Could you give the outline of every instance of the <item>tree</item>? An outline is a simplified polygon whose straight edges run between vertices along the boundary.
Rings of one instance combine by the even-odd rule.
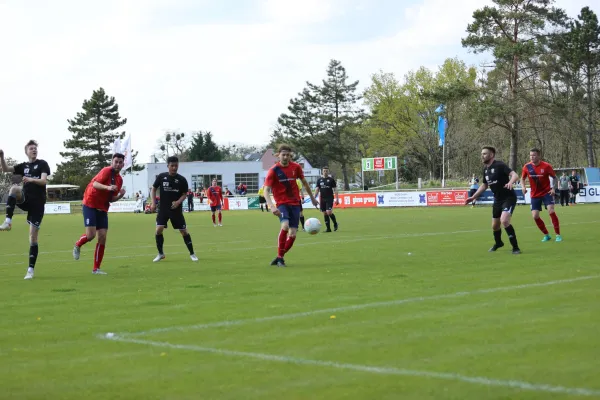
[[[322,130],[317,109],[318,105],[317,100],[317,94],[312,91],[308,88],[304,88],[296,98],[291,99],[288,108],[288,113],[281,114],[278,120],[278,127],[273,131],[271,143],[275,149],[279,143],[286,142],[292,146],[305,157],[314,165],[320,167],[328,163],[328,154],[325,150],[326,146],[326,138]]]
[[[212,141],[212,133],[209,131],[200,131],[192,133],[191,145],[188,151],[188,157],[189,161],[222,161],[223,157],[222,153],[218,146]]]
[[[220,147],[220,151],[222,155],[222,161],[250,161],[248,158],[249,155],[258,153],[262,156],[268,147],[268,146],[247,145],[243,144],[228,144]]]
[[[272,141],[286,141],[311,162],[312,165],[321,167],[331,162],[336,162],[340,164],[344,180],[345,189],[349,190],[348,167],[358,159],[357,145],[362,139],[361,132],[358,127],[364,118],[364,112],[357,105],[361,97],[356,92],[359,81],[347,83],[348,77],[344,68],[338,60],[331,60],[327,70],[327,78],[319,85],[307,82],[307,87],[295,98],[291,99],[288,108],[288,113],[281,114],[278,120],[279,127],[272,134]]]
[[[357,160],[356,144],[361,141],[360,131],[356,128],[365,120],[364,110],[358,107],[358,103],[363,97],[356,92],[359,81],[348,83],[348,77],[345,70],[340,61],[331,60],[327,70],[327,77],[322,83],[322,87],[308,83],[308,88],[318,94],[317,100],[319,121],[325,134],[328,155],[331,160],[339,163],[341,167],[345,186],[345,190],[349,190],[348,167]]]
[[[109,165],[112,157],[111,150],[113,143],[118,138],[122,140],[125,136],[125,131],[118,131],[128,120],[120,117],[118,105],[113,97],[108,97],[103,88],[93,91],[90,100],[84,100],[82,106],[83,110],[77,113],[75,118],[68,121],[69,125],[68,130],[73,134],[72,138],[66,140],[63,144],[67,150],[59,154],[66,160],[59,164],[53,178],[56,182],[76,184],[81,186],[86,184],[90,177],[96,174],[100,169]],[[140,170],[145,167],[135,164],[135,158],[138,152],[133,152],[133,162],[134,170]]]
[[[569,31],[557,37],[557,48],[562,61],[569,65],[572,72],[577,75],[582,72],[585,90],[586,113],[585,117],[587,121],[586,138],[586,150],[588,166],[593,168],[596,164],[594,153],[594,140],[597,108],[594,101],[596,89],[596,82],[600,73],[600,27],[596,14],[588,7],[584,7],[576,20],[569,21]]]
[[[5,196],[8,195],[10,188],[15,182],[15,178],[12,173],[8,173],[0,172],[0,201],[5,202]],[[15,160],[7,156],[5,159],[8,166],[13,166],[17,164]]]
[[[519,135],[520,135],[520,101],[522,80],[520,75],[522,64],[532,60],[544,52],[544,46],[546,35],[545,29],[547,24],[555,26],[564,24],[566,17],[564,11],[550,6],[555,0],[493,0],[494,6],[487,6],[474,12],[473,21],[467,28],[468,36],[462,40],[463,47],[471,48],[476,53],[491,51],[495,59],[496,68],[503,76],[506,82],[506,86],[501,88],[509,95],[501,101],[489,102],[481,110],[487,114],[487,120],[498,126],[502,127],[510,133],[510,151],[509,164],[511,168],[515,169],[517,164]]]
[[[164,162],[170,156],[174,156],[178,157],[180,162],[188,160],[189,154],[189,139],[183,132],[167,131],[159,141],[158,143],[158,147],[161,153],[159,155]]]

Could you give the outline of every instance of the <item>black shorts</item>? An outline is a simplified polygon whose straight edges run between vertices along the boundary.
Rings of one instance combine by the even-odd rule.
[[[265,204],[266,202],[266,198],[263,196],[259,196],[259,203],[261,204]]]
[[[157,214],[156,221],[156,226],[162,226],[166,227],[169,220],[171,221],[171,224],[174,229],[182,230],[186,229],[186,222],[183,213],[182,208],[177,210],[173,210],[161,211]]]
[[[331,211],[333,208],[334,202],[334,198],[328,199],[321,198],[320,203],[320,209],[322,212]]]
[[[503,212],[508,212],[512,215],[514,211],[515,207],[517,203],[517,197],[509,197],[511,198],[499,199],[494,199],[492,211],[492,218],[500,218]]]
[[[30,225],[34,226],[39,229],[43,219],[45,211],[45,203],[40,201],[31,200],[23,193],[22,202],[17,204],[20,209],[27,212],[27,221]]]

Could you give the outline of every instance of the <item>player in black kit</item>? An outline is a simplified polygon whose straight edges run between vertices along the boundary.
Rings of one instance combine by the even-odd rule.
[[[182,203],[186,198],[189,187],[186,179],[177,173],[178,169],[178,158],[172,156],[167,159],[167,165],[169,172],[158,174],[152,188],[151,195],[152,199],[156,198],[156,191],[159,190],[160,204],[156,219],[156,236],[155,236],[158,254],[153,261],[158,262],[165,258],[163,249],[164,243],[163,231],[167,226],[169,219],[173,228],[179,230],[189,251],[192,261],[199,261],[194,252],[191,237],[187,230],[182,208]],[[154,201],[151,205],[152,212],[156,209],[156,204]]]
[[[516,254],[521,254],[518,244],[515,231],[511,223],[511,217],[517,203],[516,195],[513,189],[513,185],[519,178],[518,174],[511,169],[502,161],[495,160],[496,148],[489,146],[482,147],[481,158],[484,165],[483,176],[483,183],[475,193],[466,199],[465,204],[469,204],[475,200],[489,187],[492,191],[494,195],[494,200],[492,214],[492,226],[495,243],[488,251],[492,252],[505,245],[501,239],[501,223],[504,227],[513,248],[511,253]]]
[[[32,279],[34,275],[34,270],[37,259],[39,249],[38,244],[38,235],[41,223],[44,215],[46,199],[46,190],[47,178],[50,173],[50,169],[47,162],[37,158],[38,148],[37,141],[31,140],[25,145],[25,152],[28,158],[28,162],[21,163],[14,166],[8,166],[4,158],[4,152],[0,149],[0,162],[3,172],[11,172],[15,175],[22,175],[23,188],[13,185],[10,189],[6,207],[6,218],[4,222],[0,227],[0,231],[10,231],[12,226],[12,219],[14,212],[16,206],[27,212],[27,221],[30,225],[29,234],[29,240],[30,244],[28,270],[24,279]]]
[[[334,192],[335,194],[335,205],[339,205],[339,196],[335,179],[329,176],[329,167],[322,167],[322,176],[317,180],[316,184],[315,197],[320,194],[319,204],[320,202],[320,209],[323,213],[325,222],[327,228],[326,232],[331,232],[330,223],[330,219],[334,224],[334,230],[338,231],[338,224],[335,215],[333,214],[334,198]]]

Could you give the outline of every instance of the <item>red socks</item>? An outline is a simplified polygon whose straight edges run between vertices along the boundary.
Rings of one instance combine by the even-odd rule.
[[[97,242],[94,257],[94,268],[93,266],[94,271],[101,268],[100,267],[103,258],[105,247],[106,246],[98,243]]]
[[[212,214],[212,221],[214,225],[216,222],[215,216],[216,215]]]
[[[534,219],[539,229],[546,235],[548,234],[548,231],[545,225],[545,224],[541,218],[537,218],[539,219]]]
[[[554,229],[556,235],[560,235],[560,227],[558,218],[556,214],[557,213],[551,213],[550,215]]]
[[[284,255],[286,251],[287,232],[282,229],[279,234],[278,239],[278,257],[283,258]]]
[[[220,225],[222,221],[222,214],[220,211],[218,214],[218,219]]]
[[[77,247],[81,247],[82,246],[88,242],[87,235],[85,234],[83,234],[75,244]]]
[[[285,252],[287,253],[292,247],[296,238],[294,237],[288,237],[285,244]]]

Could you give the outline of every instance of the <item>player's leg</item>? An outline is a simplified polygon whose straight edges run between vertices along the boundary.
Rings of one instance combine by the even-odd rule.
[[[37,260],[39,250],[38,241],[38,237],[39,231],[44,214],[44,207],[42,203],[36,207],[32,207],[28,213],[27,217],[27,221],[29,224],[29,241],[30,245],[29,254],[29,263],[26,275],[24,279],[32,279],[34,275],[34,270]]]
[[[549,241],[551,238],[544,222],[540,216],[541,209],[542,211],[543,198],[531,198],[531,208],[532,216],[537,226],[544,235],[542,242]]]
[[[169,220],[169,216],[163,212],[159,212],[157,215],[156,220],[155,239],[158,252],[157,256],[153,260],[153,262],[158,262],[165,258],[164,251],[164,239],[163,232]]]
[[[220,203],[217,207],[218,215],[218,226],[222,226],[222,211]]]
[[[171,216],[171,223],[174,229],[178,229],[188,250],[192,261],[198,261],[198,257],[195,255],[192,242],[191,235],[189,234],[184,216],[182,212],[174,211]]]
[[[23,201],[23,196],[22,189],[18,186],[12,186],[9,191],[9,193],[6,205],[6,218],[2,225],[0,225],[0,231],[9,231],[12,226],[12,218],[14,214],[15,206]]]
[[[108,227],[108,214],[106,211],[96,210],[96,218],[97,224],[96,226],[98,239],[96,245],[94,258],[93,274],[105,275],[106,273],[101,270],[101,265],[105,251],[107,235]]]
[[[304,228],[305,221],[305,218],[303,213],[302,200],[300,203],[300,213],[299,218],[300,224],[299,228],[300,226],[304,232],[305,229]]]
[[[327,212],[327,202],[325,201],[321,198],[321,200],[319,204],[321,212],[322,212],[324,220],[326,227],[327,228],[325,232],[332,232],[330,226],[330,218],[328,213]]]
[[[508,237],[513,249],[512,252],[514,254],[520,254],[521,252],[518,243],[515,230],[511,223],[512,215],[516,206],[516,200],[508,200],[505,201],[500,220],[502,225],[507,233]]]
[[[82,210],[84,221],[85,232],[76,242],[73,249],[73,256],[76,261],[80,258],[80,250],[82,246],[91,241],[96,237],[97,229],[97,224],[96,209],[90,208],[84,205],[82,208]]]
[[[555,240],[558,242],[562,241],[562,237],[560,233],[560,225],[559,220],[555,211],[555,205],[553,197],[551,195],[547,195],[544,197],[544,201],[547,207],[552,223],[556,236]]]
[[[494,200],[492,211],[492,228],[494,239],[494,245],[488,250],[491,252],[495,251],[499,248],[504,247],[501,237],[502,232],[501,228],[502,202],[500,201]]]
[[[334,231],[337,231],[338,229],[338,225],[335,214],[333,212],[333,199],[329,199],[331,200],[328,200],[326,205],[327,207],[327,212],[331,221],[334,223]]]
[[[288,223],[289,229],[286,240],[284,249],[286,254],[291,249],[295,241],[299,225],[300,215],[301,211],[301,207],[297,206],[292,206],[294,207],[290,207],[289,219]],[[285,266],[285,261],[282,265]]]
[[[217,210],[216,206],[212,206],[212,204],[210,207],[211,211],[211,215],[214,228],[215,227],[217,226],[216,223],[216,210]]]
[[[280,231],[278,237],[277,257],[271,262],[271,265],[285,266],[283,259],[285,252],[285,248],[288,234],[289,230],[290,207],[286,205],[279,205],[277,207],[281,214],[279,217],[280,219]]]

